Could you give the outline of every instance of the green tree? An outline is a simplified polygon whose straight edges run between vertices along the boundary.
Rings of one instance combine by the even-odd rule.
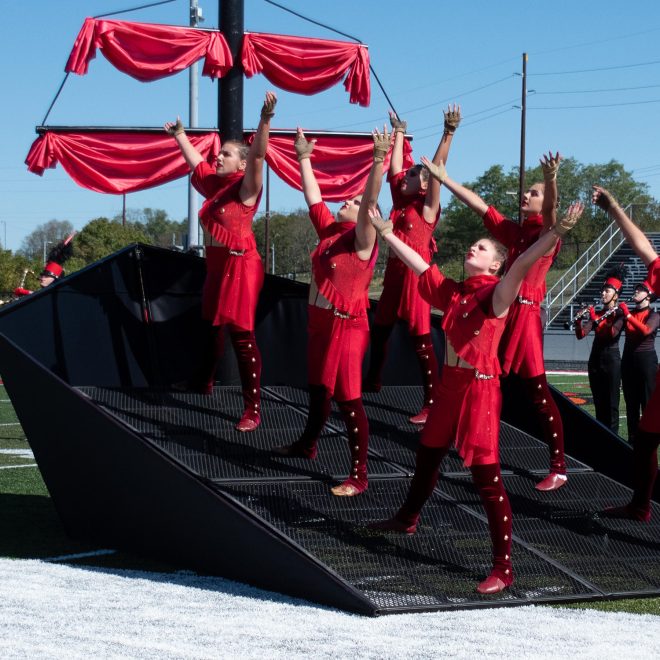
[[[126,246],[136,242],[149,243],[149,238],[141,228],[130,223],[124,226],[119,222],[112,221],[101,216],[89,222],[76,236],[74,240],[74,255],[67,269],[69,272],[102,258]]]
[[[311,273],[310,255],[318,243],[318,238],[310,220],[307,209],[301,209],[286,215],[274,213],[270,218],[269,224],[270,240],[271,246],[274,245],[276,274],[283,275],[292,274]],[[261,216],[254,224],[253,228],[256,236],[258,248],[261,254],[265,256],[265,216]]]
[[[165,210],[146,207],[140,210],[131,208],[127,212],[127,219],[134,227],[143,231],[149,244],[165,247],[173,245],[182,245],[184,237],[187,233],[188,229],[187,219],[180,221],[171,220]],[[122,216],[118,215],[113,218],[113,222],[122,222]]]

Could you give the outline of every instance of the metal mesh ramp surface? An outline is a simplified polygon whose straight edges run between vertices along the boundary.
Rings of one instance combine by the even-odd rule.
[[[569,458],[569,484],[557,492],[541,494],[533,486],[547,469],[548,449],[543,443],[511,426],[502,424],[501,449],[505,483],[513,507],[515,584],[509,590],[494,596],[479,596],[474,585],[490,572],[490,539],[482,507],[467,472],[454,454],[445,459],[438,488],[425,507],[417,533],[412,536],[379,533],[367,528],[368,523],[391,516],[399,507],[407,491],[420,432],[407,421],[422,400],[419,387],[390,387],[364,397],[370,424],[369,490],[357,498],[334,498],[328,493],[329,484],[343,478],[348,469],[348,454],[342,421],[334,410],[319,445],[319,459],[312,461],[275,456],[271,449],[296,439],[305,425],[307,395],[304,390],[282,387],[264,388],[261,426],[255,433],[238,433],[233,427],[243,408],[239,388],[216,388],[212,396],[153,391],[79,387],[80,391],[197,475],[207,478],[215,489],[229,495],[273,529],[371,600],[380,612],[492,606],[603,598],[624,595],[660,595],[660,524],[642,525],[633,522],[601,520],[594,512],[626,501],[631,491]]]

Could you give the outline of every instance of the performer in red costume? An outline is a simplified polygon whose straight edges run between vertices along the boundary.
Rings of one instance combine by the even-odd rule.
[[[543,437],[550,449],[550,474],[535,487],[543,491],[554,490],[566,484],[563,426],[559,411],[548,386],[543,359],[543,334],[540,305],[546,293],[545,277],[559,249],[559,242],[527,272],[518,296],[511,306],[500,348],[500,358],[504,375],[511,372],[519,375],[529,399],[538,415]],[[483,218],[485,227],[510,250],[506,268],[511,268],[519,256],[545,232],[549,231],[555,225],[557,196],[556,175],[562,157],[550,154],[541,160],[545,182],[532,185],[522,197],[521,212],[525,219],[522,225],[506,218],[493,207],[485,203],[477,194],[454,181],[448,179],[445,185],[455,196]]]
[[[627,505],[605,510],[602,514],[609,517],[626,518],[646,522],[651,518],[651,500],[658,467],[657,451],[660,444],[660,369],[656,374],[655,388],[649,399],[640,419],[633,447],[633,497]],[[599,186],[594,186],[592,199],[594,203],[607,212],[620,228],[625,238],[648,269],[648,275],[645,283],[653,294],[657,296],[660,292],[660,259],[647,237],[632,221],[623,210],[610,192]]]
[[[244,402],[244,413],[235,428],[240,431],[253,431],[260,424],[260,391],[261,357],[254,335],[256,307],[264,276],[263,266],[251,227],[262,193],[263,165],[268,143],[270,124],[276,102],[276,94],[267,91],[258,127],[250,147],[238,141],[225,141],[215,160],[215,166],[210,165],[188,139],[180,120],[165,123],[164,129],[174,137],[187,163],[193,172],[192,184],[206,199],[198,215],[205,231],[207,273],[202,294],[202,316],[208,327],[202,364],[197,375],[186,384],[188,389],[210,394],[214,385],[216,364],[223,351],[223,326],[227,325],[238,363]]]
[[[330,489],[335,496],[356,496],[368,488],[367,457],[369,427],[362,401],[362,365],[369,339],[369,329],[367,315],[369,287],[378,253],[376,234],[367,214],[367,207],[376,207],[382,180],[383,160],[389,148],[390,138],[385,129],[383,134],[374,131],[374,159],[364,193],[346,201],[339,211],[336,220],[324,202],[312,166],[311,159],[315,140],[307,141],[302,129],[298,128],[295,147],[300,167],[303,191],[313,225],[319,237],[319,244],[311,255],[313,277],[310,285],[308,315],[308,351],[309,411],[305,430],[296,443],[275,449],[277,454],[315,459],[317,455],[317,443],[330,412],[331,398],[335,398],[346,425],[351,459],[351,470],[348,478],[341,484]]]
[[[422,409],[409,420],[416,424],[424,424],[433,400],[433,390],[438,378],[438,366],[431,339],[430,306],[418,293],[418,276],[400,261],[394,252],[390,251],[385,273],[382,296],[379,301],[371,331],[371,352],[369,372],[366,378],[365,390],[377,392],[381,389],[381,375],[386,355],[387,341],[398,317],[406,321],[413,340],[421,371],[424,393]],[[433,233],[440,216],[440,184],[434,179],[429,180],[428,172],[420,165],[416,165],[403,172],[403,147],[407,124],[390,111],[390,118],[394,134],[394,140],[388,176],[394,206],[390,214],[396,236],[416,251],[429,264],[436,249]],[[433,161],[446,163],[454,133],[460,122],[460,107],[455,105],[444,112],[444,132]]]
[[[415,532],[422,507],[435,488],[440,464],[453,440],[465,465],[469,468],[487,514],[493,547],[493,566],[491,574],[476,587],[480,593],[497,593],[513,583],[511,556],[511,507],[502,483],[499,460],[499,435],[501,400],[499,377],[501,370],[497,350],[505,325],[506,315],[518,294],[525,275],[536,262],[554,249],[560,236],[574,225],[583,209],[574,204],[566,218],[544,234],[516,259],[502,279],[497,276],[504,266],[507,251],[499,242],[489,238],[481,239],[469,248],[463,265],[469,277],[463,282],[456,282],[442,275],[435,265],[429,266],[422,257],[393,234],[391,223],[373,217],[373,222],[386,242],[419,277],[419,291],[426,300],[444,313],[442,325],[445,335],[445,360],[435,398],[417,449],[415,473],[405,502],[392,519],[373,524],[373,528],[410,534]],[[431,173],[444,183],[449,182],[443,165],[436,166],[424,161],[431,168]]]
[[[634,307],[631,311],[625,302],[620,303],[619,307],[625,318],[625,340],[622,361],[622,381],[626,410],[628,441],[634,443],[641,413],[645,408],[655,385],[655,378],[658,367],[658,361],[655,345],[655,340],[660,322],[660,314],[649,307],[654,297],[648,282],[643,282],[636,286],[633,296]]]
[[[621,267],[607,274],[601,293],[602,307],[598,313],[591,305],[588,309],[589,318],[575,324],[575,332],[577,339],[582,340],[593,328],[595,335],[588,362],[588,376],[594,402],[596,418],[615,433],[619,431],[619,409],[621,382],[621,361],[619,342],[624,323],[624,317],[618,305],[618,298],[623,282],[624,272]]]

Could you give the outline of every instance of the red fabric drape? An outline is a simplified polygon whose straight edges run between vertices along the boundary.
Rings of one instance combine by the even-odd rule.
[[[312,156],[312,164],[324,201],[343,201],[363,192],[372,162],[373,144],[371,137],[361,136],[322,136],[317,139]],[[302,190],[299,166],[293,146],[294,136],[270,135],[266,160],[276,174],[291,187]],[[410,167],[413,163],[410,144],[404,141],[404,167]],[[388,153],[384,165],[385,172],[389,166],[390,153]],[[314,134],[305,132],[307,139],[314,139]]]
[[[54,168],[58,162],[79,186],[99,192],[119,194],[138,191],[169,182],[188,174],[189,169],[175,141],[168,134],[103,132],[91,133],[59,132],[46,132],[33,143],[26,160],[29,170],[41,176],[46,168]],[[204,155],[218,153],[220,141],[216,131],[205,134],[191,134],[188,139]]]
[[[142,190],[174,180],[188,174],[188,168],[174,140],[165,134],[130,132],[105,132],[85,133],[48,131],[34,142],[26,159],[29,170],[40,175],[48,168],[54,168],[58,161],[78,185],[102,193],[127,193]],[[341,201],[363,192],[372,160],[373,141],[370,136],[319,136],[313,153],[312,163],[325,201]],[[276,174],[289,185],[301,190],[299,168],[293,146],[294,134],[290,136],[271,135],[266,159]],[[190,141],[206,158],[218,152],[221,139],[216,132],[188,134]],[[404,167],[409,167],[412,163],[410,145],[405,141]],[[384,165],[388,168],[389,154]]]
[[[87,18],[77,37],[65,68],[67,72],[83,75],[87,73],[89,62],[95,57],[97,47],[117,69],[143,82],[153,81],[180,72],[204,56],[203,75],[218,78],[226,74],[233,62],[228,45],[220,32],[173,26]]]
[[[361,44],[349,43],[338,41],[259,33],[244,33],[241,57],[246,76],[251,77],[258,73],[263,73],[268,80],[279,87],[288,91],[309,95],[326,89],[336,84],[346,75],[344,85],[350,95],[350,102],[368,106],[370,99],[369,57],[367,47]]]

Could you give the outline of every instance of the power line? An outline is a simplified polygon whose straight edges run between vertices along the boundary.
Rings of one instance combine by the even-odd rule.
[[[577,94],[600,93],[608,92],[627,91],[656,88],[660,87],[660,85],[645,85],[643,86],[612,88],[593,89],[585,90],[571,90],[549,91],[534,91],[538,95],[567,94]]]
[[[655,100],[639,101],[605,104],[597,104],[585,105],[565,106],[543,107],[530,107],[529,110],[557,110],[574,109],[597,108],[615,107],[646,104],[655,103],[659,103],[660,99],[653,99]]]
[[[625,69],[643,66],[647,66],[660,63],[659,59],[654,61],[644,62],[625,65],[620,65],[605,67],[587,69],[552,72],[544,72],[528,74],[530,76],[540,76],[563,75],[603,71],[607,71],[621,69]]]
[[[605,39],[597,40],[589,42],[585,42],[578,44],[543,50],[531,52],[531,55],[547,54],[571,49],[578,48],[600,44],[618,40],[626,39],[632,37],[659,31],[660,28],[653,28],[651,29],[617,36]]]

